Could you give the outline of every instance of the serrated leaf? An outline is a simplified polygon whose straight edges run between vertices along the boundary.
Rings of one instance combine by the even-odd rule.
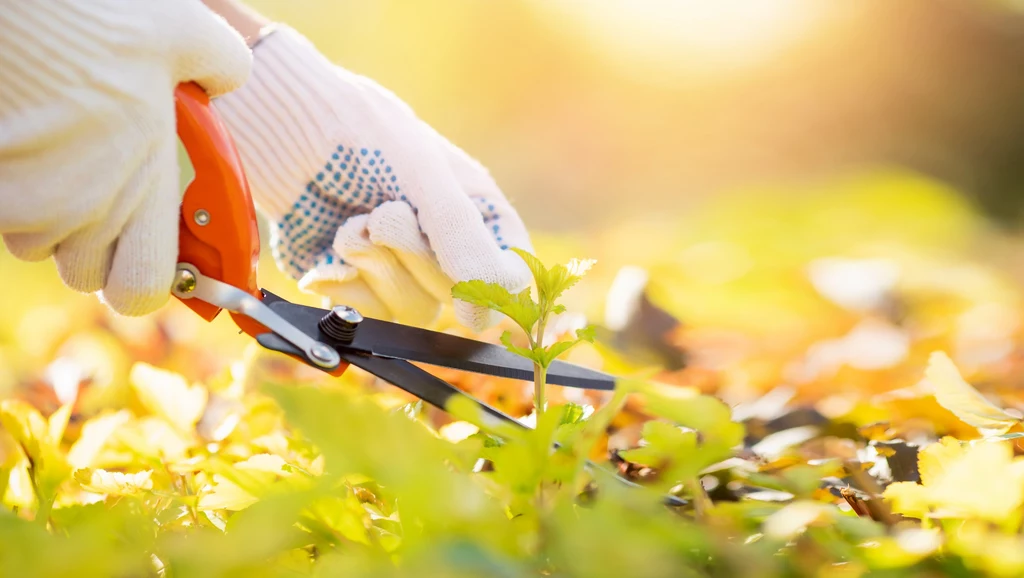
[[[548,271],[546,276],[538,283],[538,292],[542,296],[542,300],[552,303],[559,298],[562,294],[581,280],[582,276],[572,274],[566,266],[560,265],[555,265]]]
[[[548,270],[538,258],[528,252],[518,248],[512,248],[527,265],[534,277],[541,303],[545,303],[556,313],[565,311],[565,307],[555,305],[555,301],[567,290],[580,281],[596,261],[591,259],[572,259],[567,265],[555,265]]]
[[[583,421],[588,413],[587,408],[578,404],[569,402],[561,406],[561,417],[558,425],[576,424]]]
[[[474,305],[496,310],[510,303],[513,299],[512,293],[500,285],[479,280],[472,280],[456,283],[452,288],[451,292],[453,297]]]
[[[530,356],[546,369],[558,358],[582,342],[592,342],[594,338],[594,330],[592,326],[576,330],[577,340],[559,341],[549,346],[542,351],[537,355]]]
[[[538,258],[532,254],[520,248],[514,247],[510,249],[517,254],[526,264],[530,270],[539,288],[541,284],[548,274],[548,270]]]
[[[537,357],[532,349],[520,347],[516,345],[512,342],[512,336],[510,331],[504,331],[500,338],[501,341],[508,351],[539,363],[540,361]]]
[[[936,443],[931,444],[919,451],[918,458],[918,466],[919,476],[922,484],[929,485],[935,484],[941,478],[949,464],[954,463],[965,454],[966,448],[959,440],[946,436]]]
[[[931,355],[925,377],[934,389],[934,395],[939,404],[964,422],[976,428],[984,435],[998,435],[1004,433],[1020,421],[993,404],[963,379],[957,368],[945,353],[936,351]]]
[[[547,368],[559,356],[563,354],[579,343],[576,341],[560,341],[549,346],[542,352],[541,361],[542,367]]]
[[[525,331],[529,333],[540,317],[541,313],[539,306],[532,299],[530,289],[525,289],[519,293],[513,294],[503,287],[494,283],[488,283],[478,280],[457,283],[452,289],[452,294],[454,298],[499,312],[511,319]]]
[[[593,343],[596,337],[596,331],[595,327],[589,325],[585,327],[577,330],[576,333],[577,339],[590,343]]]

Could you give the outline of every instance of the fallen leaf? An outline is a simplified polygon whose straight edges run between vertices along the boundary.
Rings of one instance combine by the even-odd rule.
[[[934,394],[939,404],[964,422],[978,429],[984,436],[1004,434],[1020,421],[993,404],[963,379],[957,368],[944,352],[933,352],[930,358],[925,377],[934,389]]]

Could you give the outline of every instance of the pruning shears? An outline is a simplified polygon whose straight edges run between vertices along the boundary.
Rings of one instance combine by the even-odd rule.
[[[405,325],[364,317],[357,310],[340,304],[328,310],[293,303],[259,287],[255,278],[260,246],[255,209],[241,161],[229,132],[219,119],[203,89],[193,82],[177,86],[175,96],[178,135],[193,164],[195,176],[184,193],[180,212],[178,260],[172,294],[205,320],[211,321],[225,309],[236,325],[264,348],[283,353],[334,376],[339,376],[352,364],[445,411],[453,398],[462,397],[478,408],[484,425],[523,424],[419,367],[412,362],[516,379],[532,380],[533,364],[497,345]],[[608,374],[556,360],[547,372],[548,383],[587,389],[613,390],[616,378]]]

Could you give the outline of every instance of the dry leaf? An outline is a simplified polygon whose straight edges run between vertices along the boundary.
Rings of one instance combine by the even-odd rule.
[[[934,394],[939,404],[964,422],[976,428],[984,435],[999,435],[1004,433],[1020,421],[993,404],[963,379],[956,367],[946,354],[941,352],[934,352],[930,358],[925,377],[934,389]]]

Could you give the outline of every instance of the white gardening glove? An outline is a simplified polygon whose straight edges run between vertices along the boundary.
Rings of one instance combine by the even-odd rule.
[[[154,311],[168,300],[178,248],[178,210],[181,195],[173,90],[182,81],[197,81],[211,95],[221,95],[242,85],[251,70],[251,53],[239,34],[197,0],[0,0],[0,232],[9,251],[19,259],[35,261],[54,256],[61,277],[70,288],[83,292],[102,291],[101,298],[121,314],[139,315]]]
[[[299,280],[303,290],[326,296],[330,302],[354,306],[366,316],[416,325],[430,324],[445,304],[452,303],[451,288],[455,281],[482,279],[518,292],[528,286],[531,278],[522,260],[508,247],[532,250],[525,226],[486,170],[416,117],[413,111],[393,94],[372,81],[333,65],[295,30],[281,26],[254,47],[253,79],[242,89],[217,100],[216,106],[236,140],[256,203],[272,222],[271,246],[279,266]],[[478,331],[497,320],[491,313],[463,302],[455,303],[456,318],[463,324]]]

